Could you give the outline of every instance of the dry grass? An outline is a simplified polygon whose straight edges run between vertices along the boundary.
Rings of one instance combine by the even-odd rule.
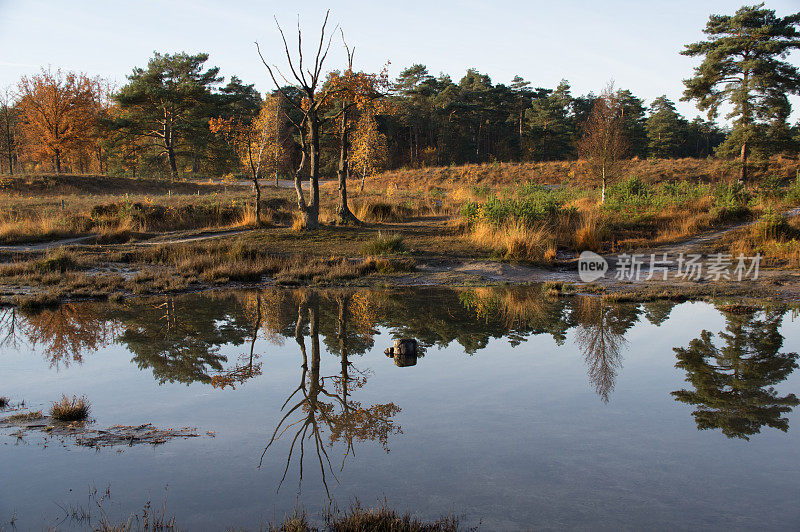
[[[596,252],[602,251],[605,231],[603,225],[601,211],[597,208],[590,208],[580,212],[580,220],[574,232],[572,245],[574,250],[578,252],[589,250]]]
[[[12,415],[7,418],[11,423],[17,422],[17,423],[37,420],[42,418],[43,416],[41,411],[31,411],[29,412],[19,413]]]
[[[401,253],[405,251],[405,247],[404,240],[401,234],[397,233],[385,235],[379,230],[375,238],[366,243],[363,248],[364,253],[368,255],[379,255],[395,253]]]
[[[382,223],[387,222],[402,222],[407,220],[417,214],[416,210],[406,204],[388,200],[363,200],[356,204],[354,213],[359,220],[365,221]]]
[[[505,259],[512,260],[522,260],[537,263],[552,263],[556,257],[556,244],[550,229],[544,225],[530,226],[518,221],[512,221],[499,226],[484,222],[476,223],[467,234],[468,239],[479,247],[491,251]]]
[[[90,411],[90,404],[88,400],[85,396],[73,396],[70,398],[63,394],[61,399],[51,405],[50,412],[50,416],[54,419],[59,421],[68,422],[85,420],[88,416]]]
[[[295,211],[292,215],[292,223],[291,227],[293,231],[298,232],[307,230],[307,221],[305,217],[301,214]]]
[[[736,257],[740,254],[749,257],[760,253],[763,258],[762,265],[769,267],[786,267],[800,270],[800,218],[796,217],[789,219],[779,215],[769,214],[764,216],[756,223],[725,236],[720,243],[717,250],[728,253]]]
[[[249,188],[233,187],[225,193],[221,187],[206,185],[191,185],[191,187],[211,188],[213,193],[204,190],[202,194],[180,194],[173,190],[153,188],[155,194],[114,194],[107,191],[97,195],[78,189],[77,193],[62,194],[23,195],[0,189],[0,243],[9,244],[40,241],[87,235],[98,235],[101,242],[123,242],[142,233],[192,229],[246,227],[255,226],[255,208]],[[261,203],[262,219],[268,223],[283,223],[289,220],[291,208],[288,191],[267,188]],[[102,184],[103,178],[86,176],[82,180],[87,190],[94,190],[93,180],[98,179]]]
[[[570,161],[471,164],[458,166],[432,167],[393,170],[367,178],[368,187],[385,187],[387,183],[393,183],[401,189],[413,189],[422,187],[426,190],[441,188],[448,190],[476,185],[511,186],[524,182],[547,183],[569,183],[574,185],[595,187],[599,185],[598,180],[590,174],[584,160]],[[726,160],[685,158],[681,159],[634,159],[628,162],[624,174],[635,175],[650,183],[666,181],[687,180],[711,183],[728,180],[736,176],[735,162]],[[798,161],[796,157],[776,156],[765,163],[751,167],[751,176],[757,180],[766,175],[775,174],[784,179],[794,179]]]

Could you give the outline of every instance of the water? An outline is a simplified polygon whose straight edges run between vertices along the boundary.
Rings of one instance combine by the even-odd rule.
[[[0,394],[44,412],[62,393],[88,395],[95,428],[151,423],[160,428],[196,426],[198,438],[168,440],[165,444],[86,448],[30,429],[19,439],[9,427],[0,430],[0,528],[39,529],[49,526],[82,529],[89,523],[65,518],[75,509],[92,509],[93,523],[103,516],[121,523],[150,501],[185,529],[257,528],[302,506],[315,520],[331,502],[344,508],[356,500],[371,506],[386,498],[390,506],[430,520],[449,513],[484,530],[532,528],[787,529],[800,524],[796,397],[800,392],[796,360],[800,337],[792,312],[781,308],[724,311],[706,303],[615,305],[590,297],[549,299],[537,288],[467,288],[388,291],[238,291],[133,299],[120,303],[77,303],[32,315],[6,309],[0,332]],[[412,366],[400,367],[382,351],[400,337],[418,339],[421,354]],[[110,497],[95,503],[110,486]]]

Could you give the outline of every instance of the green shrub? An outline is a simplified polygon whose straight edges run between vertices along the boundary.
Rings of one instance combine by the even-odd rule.
[[[741,219],[749,215],[751,211],[749,205],[752,198],[750,192],[746,190],[743,184],[737,182],[730,184],[719,184],[714,191],[715,198],[711,213],[716,220],[720,221]]]
[[[480,222],[487,222],[498,227],[507,222],[517,221],[530,225],[537,221],[543,220],[560,215],[569,215],[575,212],[575,208],[565,208],[563,198],[555,191],[551,191],[540,187],[535,192],[531,188],[519,194],[520,198],[511,198],[501,199],[496,196],[489,197],[484,203],[467,201],[462,205],[461,215],[471,223]]]

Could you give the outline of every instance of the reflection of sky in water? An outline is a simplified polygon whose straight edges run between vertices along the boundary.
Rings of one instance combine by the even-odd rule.
[[[388,438],[389,455],[377,442],[355,442],[355,453],[339,472],[344,448],[341,442],[328,449],[339,483],[329,478],[329,487],[341,507],[357,498],[369,506],[385,495],[392,506],[432,519],[446,513],[463,514],[469,523],[482,519],[484,529],[532,527],[568,527],[787,528],[799,521],[800,466],[796,459],[796,412],[789,413],[789,433],[765,427],[749,441],[725,438],[718,430],[698,431],[688,405],[677,402],[669,393],[688,386],[685,372],[675,368],[674,346],[686,346],[706,328],[715,334],[726,327],[725,316],[706,303],[686,303],[675,307],[659,327],[643,317],[625,332],[620,365],[608,403],[602,401],[589,381],[576,327],[568,329],[562,346],[549,335],[531,336],[512,349],[505,338],[494,338],[471,356],[455,341],[444,347],[428,347],[416,367],[398,368],[382,352],[392,341],[391,331],[379,324],[372,348],[365,354],[350,357],[354,370],[369,370],[366,384],[350,395],[364,405],[393,402],[402,409],[393,420],[403,431]],[[110,515],[124,518],[141,507],[149,496],[159,508],[168,484],[167,508],[182,528],[254,527],[292,510],[298,493],[297,453],[281,490],[276,493],[293,433],[275,442],[258,470],[258,459],[281,416],[279,408],[299,383],[301,358],[292,328],[281,346],[260,337],[254,344],[262,374],[233,389],[220,390],[202,382],[158,384],[150,368],[139,370],[124,346],[115,343],[56,371],[40,353],[4,349],[0,355],[0,393],[40,409],[63,393],[87,393],[98,425],[154,423],[158,427],[194,426],[217,435],[148,446],[93,450],[52,442],[44,449],[35,433],[18,445],[5,429],[0,436],[0,522],[7,522],[15,510],[22,530],[55,523],[61,511],[54,502],[86,504],[89,487],[111,484],[112,500],[103,507]],[[308,445],[300,501],[312,515],[327,501],[313,447]],[[800,332],[787,314],[780,331],[785,338],[782,352],[800,350]],[[337,354],[322,340],[321,375],[337,375],[342,368]],[[242,345],[221,347],[230,367],[239,355],[249,355],[249,340]],[[800,381],[797,371],[775,387],[779,394],[798,393]],[[457,310],[448,299],[436,314],[443,320]],[[326,323],[336,319],[335,310],[325,308],[319,316]]]

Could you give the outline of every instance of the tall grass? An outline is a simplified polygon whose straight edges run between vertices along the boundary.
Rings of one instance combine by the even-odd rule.
[[[531,226],[519,221],[510,221],[501,225],[479,222],[473,225],[469,234],[469,239],[481,248],[494,252],[505,259],[516,260],[523,260],[538,263],[550,263],[556,259],[556,248],[555,241],[548,228],[544,225]]]

